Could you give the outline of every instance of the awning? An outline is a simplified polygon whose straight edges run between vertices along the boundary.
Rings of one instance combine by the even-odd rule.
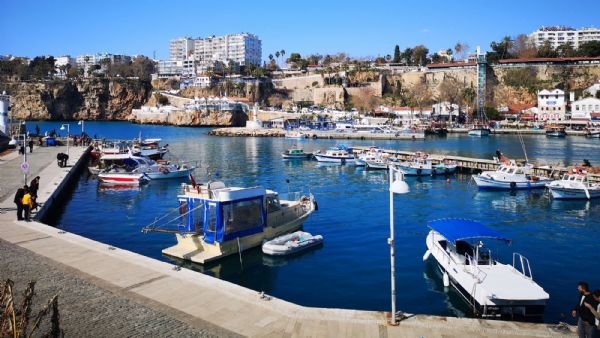
[[[429,222],[429,227],[439,233],[451,242],[455,242],[459,240],[482,238],[490,238],[510,242],[511,240],[497,231],[486,226],[481,223],[471,220],[456,218],[458,219],[442,219]]]

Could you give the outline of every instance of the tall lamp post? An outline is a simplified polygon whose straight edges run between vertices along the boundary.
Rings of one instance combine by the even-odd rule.
[[[67,134],[67,156],[69,156],[69,145],[70,129],[70,125],[68,124],[62,124],[60,128],[60,130],[65,130],[65,126],[66,126]],[[68,157],[66,162],[68,163]]]
[[[21,125],[22,123],[23,135],[23,164],[24,166],[26,162],[27,164],[27,142],[26,144],[27,137],[26,122],[22,121]],[[27,185],[28,179],[28,177],[27,170],[23,169],[24,179],[24,185]]]
[[[397,168],[393,165],[389,165],[389,181],[390,203],[390,236],[388,239],[388,243],[390,247],[391,287],[391,317],[390,324],[397,325],[396,306],[395,270],[394,224],[394,205],[393,200],[394,194],[407,194],[410,190],[408,185],[404,180],[404,174]]]
[[[82,134],[83,133],[86,131],[84,130],[85,126],[85,122],[84,120],[80,120],[79,122],[78,120],[78,125],[82,126],[81,127]]]

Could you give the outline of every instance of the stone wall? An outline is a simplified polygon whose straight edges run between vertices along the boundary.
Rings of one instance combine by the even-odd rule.
[[[92,120],[125,120],[129,119],[132,109],[141,107],[149,98],[152,88],[149,82],[140,80],[122,79],[86,79],[82,80],[70,80],[39,82],[6,82],[0,83],[0,91],[6,90],[11,97],[11,112],[16,119],[42,120],[75,120],[79,119]]]
[[[247,119],[247,114],[241,110],[227,111],[203,110],[199,110],[195,111],[178,111],[167,113],[155,113],[137,112],[133,118],[134,122],[145,124],[166,124],[180,126],[228,126],[238,127],[245,126]]]

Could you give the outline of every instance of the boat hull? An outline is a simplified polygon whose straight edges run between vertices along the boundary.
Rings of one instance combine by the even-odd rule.
[[[344,164],[354,164],[356,158],[352,157],[345,157],[345,158],[322,155],[314,154],[316,155],[314,155],[318,162],[324,162],[337,163]]]
[[[487,189],[492,190],[513,190],[520,189],[518,190],[529,189],[538,189],[545,188],[546,184],[552,181],[548,179],[541,179],[535,182],[531,181],[521,182],[509,182],[499,181],[477,175],[473,176],[473,178],[479,189],[483,190]]]
[[[588,194],[586,194],[585,190],[581,189],[566,188],[554,187],[549,187],[550,193],[554,199],[587,199],[600,198],[600,189],[588,189]],[[589,198],[587,197],[589,193]]]
[[[166,172],[147,172],[146,175],[150,178],[154,180],[155,179],[166,179],[183,178],[188,177],[191,172],[196,168],[193,167],[191,168],[190,168],[178,170]]]
[[[590,132],[586,134],[586,137],[591,138],[600,138],[600,131],[593,131],[595,132]]]
[[[304,154],[296,155],[298,154],[293,155],[287,154],[283,153],[285,154],[282,154],[283,159],[308,159],[313,155],[311,154]]]
[[[100,181],[104,184],[132,185],[141,185],[146,183],[150,180],[143,175],[136,175],[114,174],[99,174],[98,177]]]
[[[551,132],[547,132],[546,135],[548,137],[559,138],[566,137],[566,133],[564,132],[559,132],[553,131]]]
[[[482,137],[489,136],[491,132],[490,129],[480,128],[482,129],[477,128],[479,129],[473,129],[469,130],[468,134],[469,136]]]
[[[387,163],[378,162],[370,161],[365,161],[367,169],[374,170],[386,170],[389,168],[387,164]]]

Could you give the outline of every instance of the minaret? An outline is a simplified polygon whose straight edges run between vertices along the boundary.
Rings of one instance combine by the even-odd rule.
[[[8,136],[9,132],[10,133],[8,121],[8,114],[9,108],[10,96],[6,94],[5,90],[0,96],[0,132],[1,132]]]

